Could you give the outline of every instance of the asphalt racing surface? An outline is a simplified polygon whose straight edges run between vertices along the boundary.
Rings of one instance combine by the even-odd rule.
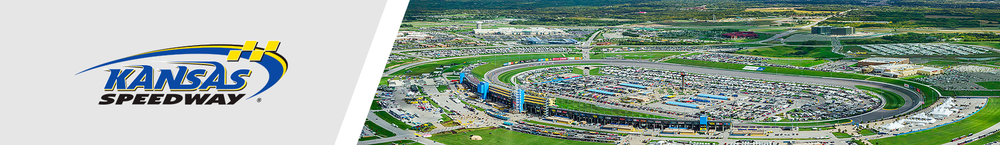
[[[893,116],[894,115],[903,114],[912,110],[919,106],[923,102],[923,97],[914,92],[903,87],[880,82],[861,80],[834,78],[781,75],[727,70],[687,66],[678,64],[650,62],[646,61],[618,60],[569,60],[565,61],[552,61],[527,63],[501,67],[490,71],[485,74],[491,84],[499,85],[505,88],[513,88],[507,84],[500,83],[498,76],[504,72],[527,67],[543,65],[568,64],[591,63],[599,63],[611,65],[631,66],[679,71],[695,73],[758,79],[815,84],[838,86],[852,88],[856,85],[861,85],[874,87],[890,91],[901,95],[906,102],[903,106],[894,110],[887,110],[881,109],[860,115],[846,118],[855,122],[876,120]],[[809,121],[813,123],[819,121]]]

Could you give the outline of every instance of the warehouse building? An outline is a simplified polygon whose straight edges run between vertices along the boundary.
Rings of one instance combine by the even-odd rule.
[[[874,57],[872,58],[868,58],[861,60],[857,63],[859,67],[866,67],[874,65],[893,64],[908,64],[910,63],[909,58],[896,58],[878,57]]]
[[[868,73],[872,73],[881,74],[882,76],[889,77],[897,78],[906,77],[918,74],[931,75],[941,74],[944,71],[938,68],[919,66],[921,65],[903,64],[884,64],[882,65],[875,65],[864,68],[862,71]]]
[[[836,28],[832,28],[831,31],[830,35],[848,35],[855,34],[854,28],[850,27],[840,27]]]
[[[928,75],[926,76],[939,74],[943,73],[943,70],[939,68],[927,67],[923,67],[925,68],[918,69],[918,74],[923,75]]]
[[[850,27],[842,27],[822,26],[816,26],[811,28],[811,34],[824,35],[850,35],[855,33],[854,28]]]

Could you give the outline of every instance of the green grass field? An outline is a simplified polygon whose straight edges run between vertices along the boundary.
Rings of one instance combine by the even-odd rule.
[[[883,108],[884,109],[890,110],[897,109],[905,104],[905,100],[899,95],[895,93],[881,89],[872,87],[858,85],[854,86],[860,89],[870,91],[876,93],[884,98],[886,100],[884,100],[886,104]]]
[[[449,89],[448,85],[440,85],[435,88],[441,93],[443,93]]]
[[[580,75],[584,74],[584,70],[579,68],[573,68],[571,73],[578,74],[582,74]]]
[[[382,107],[378,104],[378,100],[373,100],[371,105],[370,110],[382,110]]]
[[[876,144],[896,144],[919,145],[936,145],[946,143],[952,139],[967,134],[981,131],[991,126],[1000,122],[1000,109],[1000,98],[989,98],[988,104],[978,112],[970,116],[963,120],[947,125],[915,133],[892,137],[873,140],[869,141]]]
[[[922,64],[924,65],[939,66],[939,67],[948,66],[959,64],[959,62],[951,61],[931,61],[927,63]]]
[[[499,74],[498,79],[500,79],[500,81],[504,83],[511,84],[512,82],[510,81],[512,77],[517,74],[523,72],[531,70],[552,67],[564,66],[585,65],[603,65],[605,64],[593,63],[584,63],[580,64],[566,64],[550,65],[536,66],[517,69],[516,69]]]
[[[382,77],[380,80],[379,85],[388,85],[388,79],[392,77]]]
[[[908,80],[912,80],[914,79],[926,77],[927,76],[919,75],[912,75],[914,76],[905,77],[900,79]]]
[[[877,134],[877,133],[871,130],[865,129],[863,129],[858,132],[858,133],[862,135],[862,136],[866,136],[873,135]]]
[[[777,64],[788,65],[804,67],[809,67],[817,65],[828,62],[830,62],[824,59],[814,60],[785,60],[774,59],[770,60],[766,60],[765,62],[773,64]]]
[[[560,139],[534,135],[518,132],[502,129],[482,129],[484,130],[479,130],[464,132],[453,134],[449,132],[435,134],[427,139],[436,141],[440,143],[451,145],[479,145],[483,144],[506,145],[535,144],[538,145],[606,145],[603,143],[588,142],[571,140]],[[471,140],[470,135],[477,135],[482,137],[482,140]]]
[[[600,71],[601,68],[599,67],[597,68],[593,68],[589,70],[589,75],[598,76],[602,76],[606,74],[602,74]]]
[[[928,86],[905,82],[901,80],[895,79],[886,78],[878,77],[873,77],[867,80],[874,81],[883,82],[900,86],[905,86],[905,84],[909,84],[915,88],[920,89],[922,94],[924,97],[924,104],[917,108],[916,110],[920,110],[928,107],[939,99],[939,95]],[[940,92],[943,94],[944,96],[944,92]],[[937,89],[940,90],[942,89]]]
[[[383,137],[381,138],[386,138],[396,136],[396,134],[372,122],[373,121],[366,120],[365,125],[370,129],[376,133],[376,136]],[[362,138],[361,142],[362,141],[365,140],[378,139],[376,138],[368,137],[370,138]]]
[[[1000,89],[1000,82],[996,81],[992,81],[994,82],[976,82],[976,84],[977,84],[984,87],[988,89]]]
[[[837,138],[851,138],[852,136],[846,133],[834,132],[831,133]]]
[[[745,54],[756,55],[770,57],[800,57],[823,58],[836,58],[845,57],[842,55],[831,52],[832,47],[810,47],[788,46],[775,46],[773,47],[765,48],[749,49],[737,51],[736,53]]]
[[[619,56],[625,59],[635,59],[650,60],[648,59],[658,60],[668,56],[677,55],[687,53],[685,52],[640,52],[638,53],[599,53],[591,56],[591,59],[602,59],[608,57],[619,57]]]
[[[377,111],[375,112],[374,112],[378,117],[386,121],[387,122],[395,125],[402,129],[410,129],[413,127],[403,122],[384,111]]]
[[[579,102],[571,100],[563,99],[556,99],[555,104],[560,108],[579,111],[595,113],[611,115],[635,117],[650,118],[671,119],[675,118],[666,117],[655,115],[641,113],[618,109],[610,109],[587,103]]]

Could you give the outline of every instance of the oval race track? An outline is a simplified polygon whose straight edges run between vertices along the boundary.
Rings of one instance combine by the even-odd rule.
[[[632,66],[661,69],[694,73],[718,75],[726,76],[783,81],[816,84],[839,86],[852,88],[856,85],[861,85],[874,87],[890,91],[901,95],[906,102],[903,106],[894,110],[889,110],[879,109],[875,111],[846,118],[855,122],[877,120],[908,112],[914,109],[922,103],[923,97],[912,91],[903,87],[879,82],[860,80],[833,78],[827,78],[799,76],[781,75],[759,73],[716,69],[687,66],[678,64],[649,62],[645,61],[617,60],[568,60],[566,61],[554,61],[525,63],[502,67],[489,71],[484,75],[491,84],[498,84],[503,87],[508,88],[513,88],[507,84],[501,83],[498,78],[499,74],[516,69],[542,65],[568,64],[589,63],[599,63],[611,65]]]

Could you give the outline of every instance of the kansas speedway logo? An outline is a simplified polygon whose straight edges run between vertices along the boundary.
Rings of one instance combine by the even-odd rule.
[[[242,100],[247,100],[255,97],[272,87],[283,77],[288,68],[288,63],[285,58],[277,53],[280,42],[276,41],[268,41],[265,48],[256,47],[257,41],[247,41],[242,45],[200,45],[179,47],[156,50],[125,57],[97,65],[76,73],[77,76],[107,76],[106,82],[94,83],[94,90],[102,86],[105,93],[99,94],[94,94],[99,105],[233,105]]]

